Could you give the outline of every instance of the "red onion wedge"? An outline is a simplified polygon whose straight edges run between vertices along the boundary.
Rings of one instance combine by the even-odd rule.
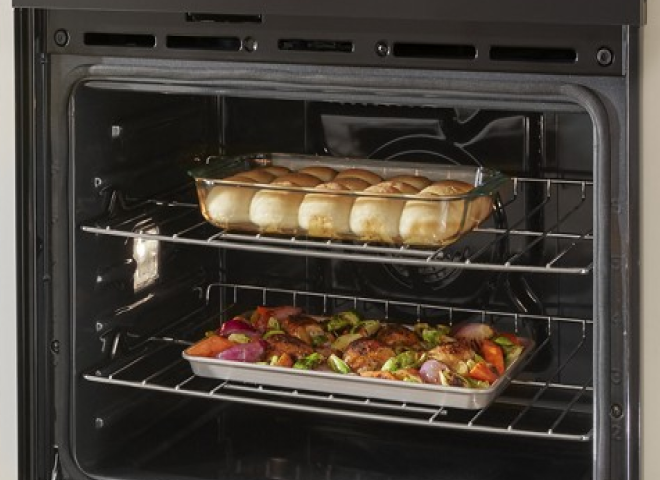
[[[457,326],[454,330],[452,336],[456,338],[479,342],[485,339],[490,338],[495,335],[495,330],[489,325],[482,323],[465,323]]]
[[[220,335],[227,337],[232,334],[238,333],[247,335],[248,336],[253,336],[257,335],[256,329],[249,323],[241,317],[236,317],[224,323],[216,332],[219,336]]]
[[[441,373],[443,371],[448,370],[448,366],[443,363],[436,360],[431,359],[424,362],[420,368],[419,373],[421,378],[424,383],[435,384],[442,384]]]
[[[265,351],[265,342],[261,341],[247,343],[236,345],[216,355],[217,359],[233,361],[254,363],[255,362],[261,361]]]

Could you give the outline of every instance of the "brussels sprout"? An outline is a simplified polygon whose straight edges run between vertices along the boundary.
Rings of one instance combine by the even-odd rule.
[[[294,363],[293,368],[301,369],[306,370],[312,370],[317,366],[324,360],[324,356],[317,352],[311,354],[300,358]]]
[[[420,354],[417,352],[408,350],[388,359],[381,368],[382,371],[386,371],[393,372],[405,368],[413,368],[417,367],[426,360],[426,354]]]
[[[350,311],[340,312],[337,316],[344,319],[350,323],[351,325],[355,325],[361,321],[362,321],[362,316],[357,312],[352,310]]]
[[[450,328],[446,326],[442,325],[437,326],[433,327],[429,327],[426,323],[427,327],[423,328],[416,329],[416,332],[429,347],[432,348],[440,344],[443,340],[450,332]]]
[[[519,358],[524,348],[520,345],[513,345],[509,347],[503,347],[505,362],[506,366],[508,366],[512,363]]]
[[[450,370],[447,370],[440,372],[440,379],[443,386],[469,387],[471,382],[476,380],[468,379],[461,375]]]
[[[408,375],[404,377],[403,376],[402,381],[412,383],[423,383],[420,377],[412,375]]]
[[[379,330],[381,326],[381,322],[377,320],[364,320],[359,322],[352,328],[351,333],[362,333],[366,336],[371,336],[375,334]]]
[[[270,317],[268,320],[266,329],[270,331],[271,330],[281,330],[281,327],[278,321],[275,317]]]
[[[328,338],[326,335],[320,334],[319,335],[315,335],[311,336],[311,340],[313,348],[314,347],[319,347],[327,343],[328,342]]]
[[[326,325],[326,329],[331,332],[340,331],[353,326],[357,325],[362,319],[358,313],[354,311],[344,311],[332,316]]]
[[[333,371],[337,373],[346,374],[351,373],[350,367],[340,358],[336,354],[331,354],[327,362],[329,366]]]
[[[240,333],[235,333],[231,334],[227,337],[230,341],[241,344],[248,343],[251,341],[251,338],[247,335]]]
[[[492,339],[497,344],[503,347],[509,346],[513,346],[514,344],[511,339],[505,336],[498,336]]]
[[[278,334],[285,334],[285,332],[281,330],[269,330],[271,331],[267,331],[262,337],[264,339],[266,339],[270,337],[271,336]]]
[[[334,350],[338,350],[343,352],[347,348],[349,344],[358,339],[363,337],[362,335],[357,333],[351,333],[345,334],[339,337],[332,343],[331,348]]]

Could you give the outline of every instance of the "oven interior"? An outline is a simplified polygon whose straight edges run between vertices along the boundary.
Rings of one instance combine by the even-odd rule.
[[[80,471],[94,478],[171,479],[507,479],[516,478],[579,479],[592,477],[594,408],[593,229],[594,129],[590,115],[575,104],[506,108],[496,102],[464,102],[447,98],[422,104],[391,99],[347,102],[270,94],[252,95],[201,86],[144,85],[130,81],[87,81],[77,86],[69,101],[72,282],[73,307],[69,321],[72,362],[70,374],[70,453]],[[351,308],[390,321],[454,324],[466,320],[487,322],[534,337],[537,347],[528,365],[494,403],[482,410],[463,410],[348,397],[194,377],[180,352],[228,317],[260,304],[295,304],[317,314]],[[390,248],[297,238],[277,240],[239,234],[226,236],[201,218],[189,169],[212,155],[281,152],[378,159],[384,162],[481,165],[502,171],[510,177],[489,220],[457,243],[438,251]]]

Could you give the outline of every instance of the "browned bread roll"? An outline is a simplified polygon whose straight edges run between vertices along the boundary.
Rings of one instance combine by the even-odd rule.
[[[362,191],[372,185],[364,180],[357,178],[345,177],[347,178],[339,178],[334,180],[334,183],[338,183],[349,190],[354,191]]]
[[[335,182],[329,182],[314,187],[321,193],[308,193],[300,204],[298,216],[299,226],[313,236],[334,237],[349,233],[349,217],[354,200],[352,196],[338,194],[334,192],[349,191],[347,187]]]
[[[298,231],[298,210],[305,193],[287,190],[263,189],[256,192],[249,206],[249,219],[264,232],[276,232],[281,233]],[[309,188],[319,184],[320,180],[310,175],[298,173],[291,173],[277,178],[271,184],[295,189],[302,187]]]
[[[422,176],[410,175],[399,175],[388,179],[389,181],[402,182],[410,185],[414,187],[419,191],[431,184],[431,181],[427,178]]]
[[[334,179],[337,174],[337,171],[329,167],[321,166],[312,166],[310,167],[306,167],[299,170],[298,169],[298,173],[308,174],[313,176],[325,183],[330,181]]]
[[[335,182],[343,178],[357,178],[366,181],[371,185],[375,185],[383,180],[380,176],[373,172],[367,170],[355,168],[352,168],[341,171],[335,178]]]
[[[405,200],[401,199],[380,197],[379,195],[395,195],[403,193],[389,181],[366,188],[364,192],[374,195],[365,195],[356,199],[352,208],[349,222],[351,231],[360,238],[367,240],[375,240],[389,242],[395,242],[399,235],[399,221]]]
[[[388,180],[380,183],[377,185],[384,193],[390,186],[397,191],[395,192],[407,195],[412,194],[416,194],[421,190],[409,184],[404,182]]]
[[[264,167],[260,170],[270,173],[275,177],[279,177],[286,174],[291,173],[291,171],[289,168],[281,166],[267,166],[269,167]]]
[[[270,182],[275,178],[274,174],[269,172],[262,168],[258,168],[239,173],[238,176],[250,178],[256,182],[262,184],[266,184]]]
[[[442,199],[442,197],[461,196],[472,190],[473,186],[465,182],[454,180],[446,180],[436,182],[425,188],[418,195],[421,200],[407,200],[400,217],[399,231],[403,242],[410,244],[431,245],[441,245],[452,240],[458,235],[472,227],[473,225],[470,215],[469,203],[461,199]]]
[[[288,174],[279,177],[272,181],[272,184],[285,184],[286,182],[290,182],[295,186],[307,188],[314,187],[323,182],[318,178],[309,174],[296,172]]]
[[[256,191],[254,187],[246,186],[216,185],[209,190],[203,203],[203,212],[209,221],[222,228],[228,228],[231,224],[244,223],[250,223],[249,212],[250,203]],[[241,175],[237,175],[223,180],[228,182],[257,183],[252,179]]]

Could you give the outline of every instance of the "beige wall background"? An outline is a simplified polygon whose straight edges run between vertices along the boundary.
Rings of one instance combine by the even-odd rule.
[[[660,201],[660,132],[660,5],[657,0],[648,0],[648,22],[644,32],[643,82],[642,97],[642,191],[641,230],[642,235],[641,258],[642,280],[642,435],[643,480],[653,480],[660,479],[660,368],[660,297],[660,214],[656,209]]]
[[[11,10],[11,0],[0,0],[0,184],[0,221],[2,225],[0,236],[0,336],[1,340],[0,345],[0,479],[7,480],[18,479],[17,471],[16,386],[16,318],[15,314],[16,296],[14,213],[14,124],[13,49],[13,24]]]

